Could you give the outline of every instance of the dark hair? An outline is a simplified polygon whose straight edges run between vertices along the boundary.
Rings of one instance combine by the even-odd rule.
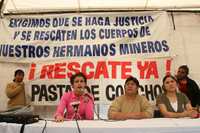
[[[24,77],[24,71],[20,69],[17,69],[16,71],[15,69],[14,76],[15,77],[16,77],[17,74],[22,74]],[[14,77],[13,81],[15,82],[15,79]]]
[[[15,76],[18,74],[23,74],[24,76],[24,71],[20,69],[16,69],[18,70],[15,70],[14,75]]]
[[[85,82],[87,83],[87,79],[85,75],[81,72],[77,73],[73,75],[70,77],[70,82],[72,86],[74,82],[74,80],[77,76],[78,77],[83,77]]]
[[[170,77],[171,78],[176,81],[177,84],[178,82],[175,76],[169,74],[165,76],[164,77],[162,81],[163,83],[162,87],[165,92],[166,92],[166,90],[164,86],[164,83],[166,79]]]
[[[189,69],[187,65],[182,65],[178,68],[180,69],[184,69],[187,75],[189,74]]]
[[[139,80],[138,82],[137,78],[131,76],[127,78],[125,82],[125,84],[130,81],[133,81],[137,86],[138,88],[139,86]]]

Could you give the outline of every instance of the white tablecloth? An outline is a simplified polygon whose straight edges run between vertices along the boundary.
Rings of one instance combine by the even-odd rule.
[[[195,119],[185,118],[181,119],[161,118],[155,118],[153,119],[134,120],[118,121],[102,121],[98,120],[88,121],[78,121],[81,131],[81,133],[200,133],[200,119]],[[78,133],[78,131],[77,126],[75,121],[66,121],[62,123],[58,123],[51,121],[47,121],[47,126],[44,133]],[[0,133],[20,133],[21,124],[4,123],[0,123]],[[37,123],[25,125],[24,133],[42,133],[45,123],[45,121],[40,121]]]

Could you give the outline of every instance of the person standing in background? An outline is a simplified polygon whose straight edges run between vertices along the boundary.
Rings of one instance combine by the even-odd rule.
[[[177,75],[176,76],[178,81],[179,89],[179,90],[187,96],[191,102],[192,107],[200,106],[200,91],[199,87],[195,81],[188,77],[189,71],[189,69],[187,65],[181,65],[178,69]]]
[[[24,77],[24,71],[20,69],[16,69],[14,73],[14,77],[13,82],[7,84],[5,92],[7,96],[9,99],[7,105],[7,110],[5,112],[1,112],[1,114],[24,114],[22,115],[29,114],[29,115],[33,114],[33,108],[27,100],[25,90],[25,85],[23,81]]]
[[[6,90],[6,94],[9,99],[8,103],[7,104],[8,109],[19,107],[21,107],[26,106],[26,102],[25,91],[23,79],[24,79],[24,71],[20,69],[19,69],[15,71],[14,76],[13,82],[7,84]]]

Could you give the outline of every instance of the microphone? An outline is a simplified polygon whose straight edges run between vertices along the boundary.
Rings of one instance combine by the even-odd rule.
[[[76,113],[79,107],[80,101],[73,101],[75,102],[71,102],[70,104],[73,108]]]
[[[82,95],[84,98],[84,102],[88,102],[90,100],[94,101],[93,100],[93,98],[86,88],[84,87],[85,88],[80,88],[81,93],[82,91]],[[93,103],[93,104],[94,104],[95,103]]]
[[[87,91],[85,87],[81,88],[80,87],[80,92],[84,93],[83,94],[87,93]]]
[[[80,92],[82,92],[82,95],[85,96],[89,97],[91,100],[92,98],[89,93],[87,89],[88,88],[82,87],[84,88],[80,88]]]

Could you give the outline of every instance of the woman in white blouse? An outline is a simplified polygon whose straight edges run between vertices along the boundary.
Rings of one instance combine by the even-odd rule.
[[[197,111],[194,110],[191,105],[189,100],[185,94],[177,92],[178,86],[177,81],[175,77],[171,75],[166,75],[163,79],[163,87],[164,93],[158,96],[156,102],[159,109],[161,113],[164,117],[175,118],[188,117],[195,118],[197,115]]]

